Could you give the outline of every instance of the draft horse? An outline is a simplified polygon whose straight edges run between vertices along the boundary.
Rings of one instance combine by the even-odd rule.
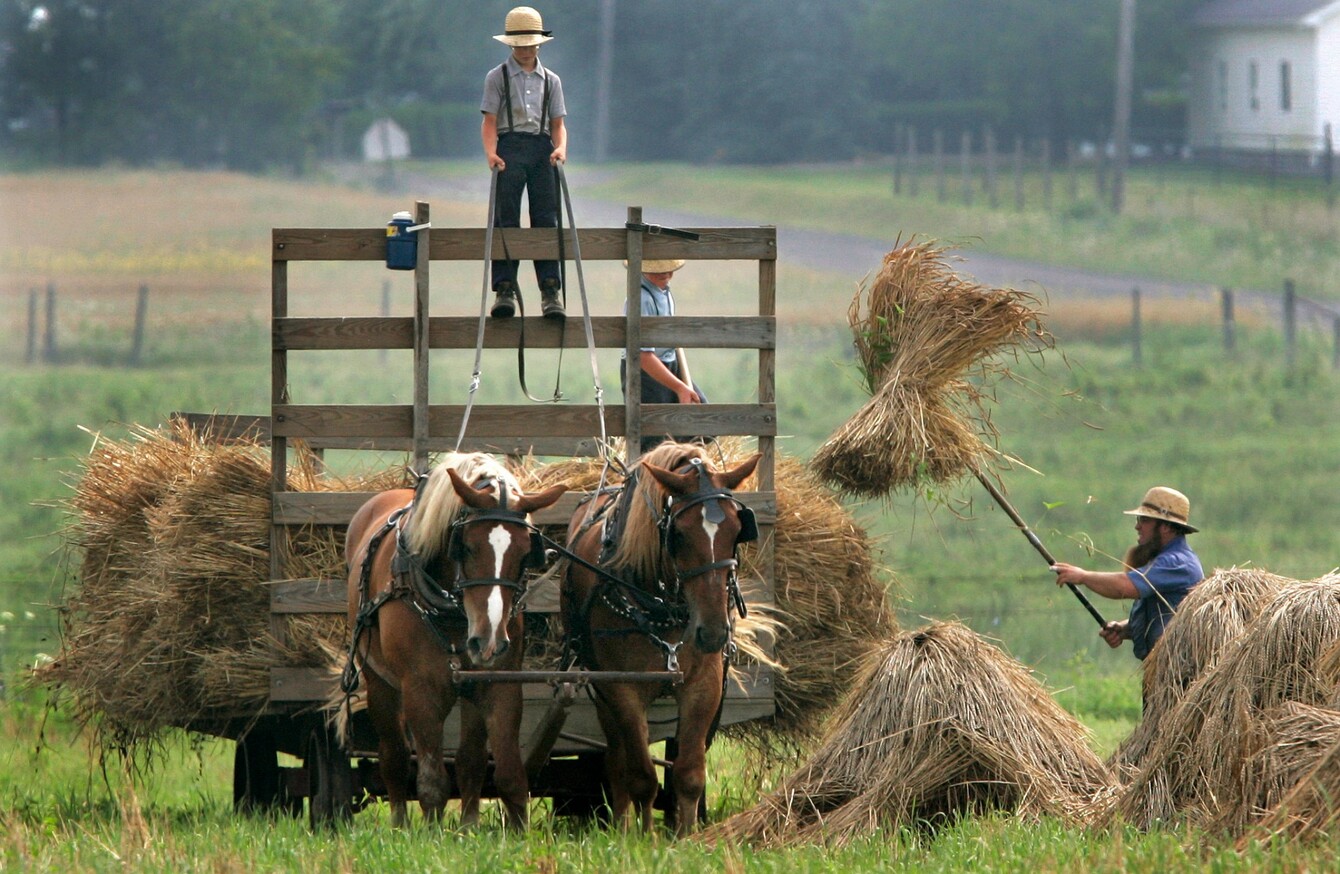
[[[736,582],[737,544],[757,537],[753,513],[736,500],[732,491],[753,472],[760,456],[756,455],[728,471],[714,471],[702,446],[667,442],[647,453],[620,489],[594,496],[594,506],[579,505],[569,524],[567,542],[570,557],[561,589],[561,610],[566,638],[580,665],[594,671],[681,671],[681,683],[593,682],[597,711],[606,739],[606,770],[614,820],[629,829],[634,810],[644,832],[652,828],[652,807],[658,786],[650,751],[647,708],[654,699],[669,692],[677,701],[678,719],[670,781],[676,803],[666,816],[681,836],[695,828],[706,782],[705,753],[720,712],[726,673],[725,650],[731,642],[735,611],[744,616],[744,603]]]
[[[527,567],[544,561],[543,545],[528,515],[555,502],[566,488],[560,484],[533,495],[524,495],[516,480],[493,456],[451,453],[413,489],[396,489],[373,496],[355,513],[348,530],[345,553],[348,575],[348,614],[353,631],[343,686],[349,692],[361,674],[366,687],[368,712],[379,742],[380,771],[388,793],[393,825],[405,825],[411,785],[411,744],[417,764],[415,787],[426,820],[439,821],[450,790],[442,746],[443,723],[457,701],[461,702],[461,739],[455,762],[463,825],[476,825],[490,748],[495,762],[494,779],[509,828],[522,829],[527,824],[528,784],[520,753],[521,686],[514,683],[467,683],[458,686],[458,673],[474,668],[515,669],[521,666],[524,644],[523,616],[517,607]]]

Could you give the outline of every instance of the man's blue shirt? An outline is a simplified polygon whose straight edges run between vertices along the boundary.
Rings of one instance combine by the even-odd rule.
[[[1178,536],[1151,562],[1143,567],[1129,571],[1127,575],[1139,593],[1139,597],[1132,606],[1129,616],[1129,631],[1136,657],[1143,660],[1161,636],[1168,621],[1177,607],[1195,585],[1203,579],[1203,570],[1200,561],[1187,542],[1185,536]]]

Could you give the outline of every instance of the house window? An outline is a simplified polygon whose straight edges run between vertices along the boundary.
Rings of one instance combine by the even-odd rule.
[[[1291,82],[1291,65],[1289,61],[1282,61],[1280,64],[1280,109],[1284,112],[1290,112],[1292,103]]]
[[[1221,112],[1226,112],[1228,108],[1228,70],[1226,61],[1221,59],[1217,63],[1217,90],[1218,106]]]
[[[1254,112],[1260,109],[1259,93],[1259,67],[1257,61],[1250,61],[1248,67],[1248,86],[1250,107]]]

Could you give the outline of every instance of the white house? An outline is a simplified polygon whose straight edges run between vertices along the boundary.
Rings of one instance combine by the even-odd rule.
[[[1198,8],[1193,17],[1194,30],[1188,111],[1189,143],[1193,149],[1218,151],[1307,153],[1315,158],[1323,149],[1327,132],[1340,139],[1340,0],[1214,0]]]

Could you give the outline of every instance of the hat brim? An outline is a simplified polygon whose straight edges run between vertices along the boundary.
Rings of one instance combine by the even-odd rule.
[[[1187,523],[1171,517],[1158,514],[1142,508],[1138,508],[1133,510],[1123,511],[1124,515],[1134,516],[1152,519],[1169,523],[1182,529],[1187,533],[1197,533],[1199,529]]]
[[[651,259],[642,261],[641,268],[641,272],[646,273],[673,273],[684,267],[687,262],[683,259]]]
[[[553,37],[540,34],[529,34],[513,35],[503,34],[492,37],[496,40],[512,47],[522,47],[537,46],[547,42],[553,39]]]

